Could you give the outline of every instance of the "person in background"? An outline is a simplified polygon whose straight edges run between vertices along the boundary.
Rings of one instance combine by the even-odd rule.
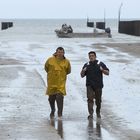
[[[68,27],[68,33],[73,33],[73,30],[70,24]]]
[[[68,28],[67,24],[63,24],[61,30],[60,28],[60,32],[64,33],[68,33]]]
[[[93,115],[94,109],[93,111],[94,100],[95,98],[96,108],[96,114],[98,118],[101,118],[100,110],[101,108],[101,102],[103,83],[103,74],[108,75],[109,75],[109,70],[106,65],[102,62],[101,62],[98,60],[96,60],[96,52],[92,51],[91,50],[88,54],[89,58],[89,62],[84,64],[83,68],[82,69],[80,74],[82,78],[85,76],[86,76],[86,82],[87,94],[88,110],[89,114],[88,119],[93,119]]]
[[[71,67],[70,62],[64,55],[65,53],[64,48],[60,47],[58,47],[52,57],[48,58],[48,59],[45,64],[45,70],[47,73],[47,87],[46,94],[50,97],[48,98],[51,109],[50,118],[54,118],[55,112],[55,102],[56,100],[58,111],[58,117],[60,118],[62,117],[63,109],[63,99],[66,94],[66,89],[65,87],[67,76],[70,72],[71,74]]]

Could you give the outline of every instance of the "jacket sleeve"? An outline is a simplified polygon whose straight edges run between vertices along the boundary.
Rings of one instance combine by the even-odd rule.
[[[70,74],[71,72],[71,65],[69,59],[68,62],[67,74]]]
[[[48,72],[49,66],[49,61],[48,59],[45,63],[45,64],[44,68],[46,72]]]
[[[80,74],[82,78],[86,75],[87,66],[87,62],[86,64],[83,65],[85,66],[83,66]]]
[[[109,71],[108,67],[102,62],[100,62],[100,66],[105,70],[108,70]]]

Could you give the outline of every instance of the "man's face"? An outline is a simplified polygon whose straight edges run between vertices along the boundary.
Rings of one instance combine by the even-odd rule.
[[[64,56],[64,52],[65,51],[61,50],[58,49],[56,53],[56,56],[59,58],[63,58]]]
[[[92,61],[96,60],[96,57],[94,53],[90,53],[92,54],[89,54],[89,58],[91,62]]]

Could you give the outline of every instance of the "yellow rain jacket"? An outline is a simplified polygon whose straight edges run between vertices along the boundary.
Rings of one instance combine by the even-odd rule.
[[[48,95],[52,95],[56,93],[61,93],[62,95],[66,95],[66,89],[65,87],[67,75],[68,74],[71,72],[71,66],[69,60],[64,57],[65,58],[61,60],[57,58],[54,56],[51,57],[46,61],[45,66],[45,70],[47,73],[47,89],[46,94]]]

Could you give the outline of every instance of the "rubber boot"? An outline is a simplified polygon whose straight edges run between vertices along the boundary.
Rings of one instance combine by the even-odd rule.
[[[58,117],[62,117],[63,107],[63,97],[64,99],[63,95],[62,95],[58,93],[56,96],[56,100],[58,109]]]
[[[93,100],[88,99],[88,110],[89,114],[88,119],[92,118],[91,119],[93,118],[93,111],[94,113],[93,107],[94,103]]]
[[[55,113],[55,95],[53,95],[49,97],[49,101],[51,109],[50,118],[53,118]]]

